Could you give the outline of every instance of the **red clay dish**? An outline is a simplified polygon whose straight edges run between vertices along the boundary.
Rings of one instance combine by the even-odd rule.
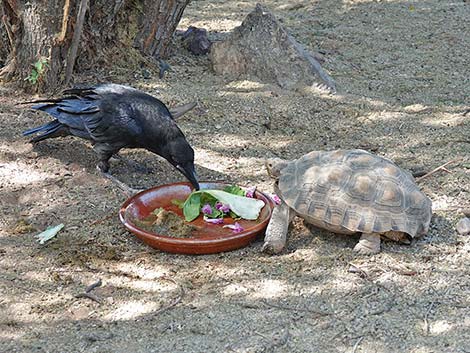
[[[274,205],[268,196],[258,191],[255,192],[255,197],[264,201],[265,205],[261,211],[258,220],[252,221],[242,219],[237,221],[244,229],[241,233],[234,233],[230,228],[222,228],[222,225],[206,223],[201,216],[191,222],[197,229],[193,231],[191,238],[173,237],[146,231],[133,224],[132,219],[144,219],[155,209],[161,207],[168,211],[174,212],[183,217],[182,209],[172,203],[173,200],[185,200],[192,190],[191,183],[181,182],[156,187],[143,191],[131,197],[123,204],[119,213],[120,220],[128,230],[134,234],[145,243],[154,248],[168,252],[184,254],[208,254],[234,250],[248,245],[257,235],[265,230],[271,216]],[[222,189],[229,184],[218,182],[200,182],[201,189]],[[230,217],[224,217],[225,224],[235,223]]]

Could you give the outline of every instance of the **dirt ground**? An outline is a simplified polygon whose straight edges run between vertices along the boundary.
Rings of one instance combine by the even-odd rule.
[[[195,57],[181,48],[168,61],[172,69],[162,81],[152,68],[150,78],[125,68],[107,73],[109,81],[129,84],[153,94],[169,105],[198,101],[198,107],[178,122],[196,151],[196,167],[201,180],[223,180],[271,192],[272,185],[262,164],[266,157],[294,158],[314,149],[363,148],[394,160],[399,166],[414,171],[427,171],[453,160],[448,172],[440,171],[422,180],[419,185],[432,200],[434,214],[430,233],[407,246],[386,242],[381,253],[371,257],[357,255],[351,251],[359,236],[342,236],[306,228],[300,219],[294,222],[286,251],[276,257],[260,253],[262,238],[243,249],[214,255],[192,256],[168,254],[145,246],[124,229],[116,214],[125,197],[95,171],[96,158],[88,143],[74,138],[51,139],[34,147],[21,136],[21,131],[49,119],[14,104],[26,98],[6,87],[0,87],[0,346],[0,352],[417,352],[470,352],[470,237],[457,235],[455,224],[470,206],[470,82],[469,78],[470,6],[467,1],[365,1],[268,1],[264,2],[297,40],[325,57],[324,67],[336,81],[339,93],[331,95],[313,90],[284,91],[250,76],[230,82],[212,73],[208,57]],[[250,1],[198,1],[189,4],[179,28],[184,29],[191,25],[207,28],[214,40],[238,25],[255,4]],[[111,168],[116,176],[138,188],[178,181],[184,178],[158,157],[142,150],[127,150],[122,154],[151,168],[151,174],[139,173],[116,161]],[[66,224],[56,238],[41,246],[33,236],[51,225]],[[101,299],[101,304],[76,295],[101,278],[102,285],[91,292]],[[348,272],[353,264],[358,271]]]

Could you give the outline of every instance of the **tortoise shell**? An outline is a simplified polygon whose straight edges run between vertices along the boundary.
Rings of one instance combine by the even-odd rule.
[[[282,199],[299,215],[314,225],[339,233],[353,233],[357,232],[370,233],[402,232],[414,237],[421,234],[425,234],[428,230],[432,213],[430,199],[420,191],[411,174],[401,169],[389,160],[362,150],[338,150],[334,151],[314,151],[288,163],[279,176],[278,187]]]

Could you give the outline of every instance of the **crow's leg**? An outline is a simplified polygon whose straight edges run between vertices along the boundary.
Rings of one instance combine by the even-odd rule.
[[[141,190],[132,188],[115,177],[109,173],[109,166],[110,168],[109,160],[115,153],[117,151],[106,149],[104,145],[95,144],[94,149],[98,155],[99,159],[99,163],[97,165],[97,169],[100,171],[102,176],[113,182],[124,194],[129,197],[143,190]]]
[[[118,179],[109,173],[107,172],[101,172],[102,176],[108,179],[112,182],[128,197],[130,197],[139,192],[143,190],[144,189],[136,189],[129,186]],[[99,167],[96,168],[101,171]]]
[[[149,174],[153,171],[150,169],[143,165],[135,161],[131,160],[128,159],[122,156],[118,153],[116,153],[111,157],[118,160],[122,162],[128,166],[129,167],[141,173]]]

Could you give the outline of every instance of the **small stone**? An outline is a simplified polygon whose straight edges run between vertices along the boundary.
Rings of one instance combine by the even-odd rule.
[[[186,32],[184,32],[182,36],[184,45],[189,51],[196,55],[203,55],[208,53],[211,47],[212,43],[208,38],[206,29],[190,26]]]
[[[466,218],[463,218],[457,223],[456,228],[457,232],[462,235],[466,235],[470,234],[470,218],[464,217]]]

